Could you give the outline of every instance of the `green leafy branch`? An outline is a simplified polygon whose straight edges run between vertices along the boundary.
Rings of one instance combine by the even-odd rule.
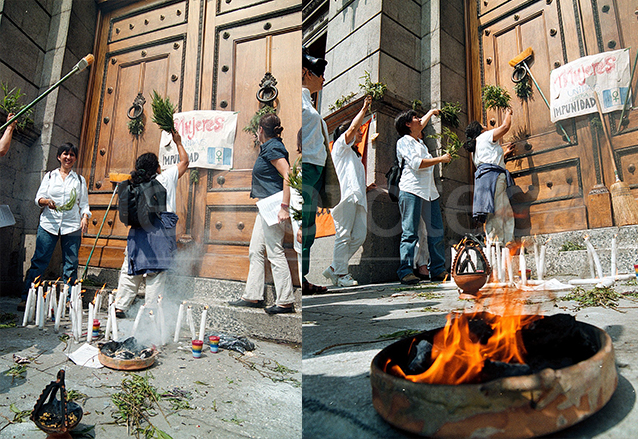
[[[507,91],[503,88],[499,86],[495,85],[487,85],[482,88],[482,98],[485,110],[496,109],[503,109],[510,108],[511,97]]]
[[[163,131],[172,132],[174,129],[174,124],[173,115],[177,108],[171,103],[168,97],[164,99],[153,89],[152,96],[152,103],[151,103],[153,114],[152,121],[158,125]]]
[[[432,135],[428,135],[427,137],[437,139],[441,141],[441,145],[443,153],[450,154],[451,158],[454,159],[459,157],[459,150],[463,147],[463,142],[459,138],[457,134],[448,128],[444,126],[441,133],[437,133]]]
[[[449,102],[445,102],[440,111],[439,117],[443,123],[454,128],[458,128],[460,124],[458,115],[460,114],[461,110],[461,105],[459,102],[453,103]]]
[[[22,98],[26,96],[20,89],[15,87],[10,90],[8,84],[1,82],[0,87],[3,93],[3,97],[0,103],[0,108],[1,108],[8,113],[12,113],[16,114],[23,109],[27,105],[20,102]],[[22,130],[29,124],[33,124],[33,120],[31,117],[33,110],[29,108],[17,121],[17,127]]]
[[[341,108],[349,103],[356,95],[356,93],[352,92],[349,94],[345,96],[343,95],[342,94],[341,98],[337,99],[334,104],[330,105],[329,108],[330,111],[335,111]]]
[[[370,73],[368,71],[364,71],[364,75],[359,78],[364,80],[363,83],[360,83],[359,86],[365,96],[369,95],[372,96],[373,100],[381,100],[387,90],[387,85],[382,82],[372,82]]]
[[[288,182],[289,186],[293,191],[294,189],[301,198],[302,195],[302,186],[301,163],[301,157],[299,157],[292,166],[291,170],[288,175]],[[292,219],[299,222],[302,218],[302,210],[297,208],[291,207],[292,213]]]

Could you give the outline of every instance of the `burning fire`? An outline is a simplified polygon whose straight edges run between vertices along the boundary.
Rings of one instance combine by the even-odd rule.
[[[491,298],[490,309],[494,312],[497,308],[502,314],[493,316],[488,320],[481,312],[484,304],[480,302],[474,312],[457,314],[453,313],[448,314],[446,326],[433,337],[430,367],[422,373],[413,375],[406,374],[401,367],[389,358],[383,370],[387,372],[414,382],[455,385],[478,382],[486,361],[508,363],[525,364],[526,350],[523,343],[521,329],[543,316],[538,315],[523,315],[523,302],[520,297],[512,299],[512,291],[503,290]],[[487,340],[471,331],[470,324],[473,319],[482,319],[490,328]],[[416,348],[413,340],[407,356]]]

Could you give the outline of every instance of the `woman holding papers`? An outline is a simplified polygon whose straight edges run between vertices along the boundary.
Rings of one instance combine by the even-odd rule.
[[[239,300],[229,301],[229,305],[259,308],[264,307],[265,254],[270,262],[276,293],[276,304],[264,310],[269,314],[289,313],[294,312],[292,279],[283,247],[283,242],[285,231],[285,222],[289,220],[290,190],[287,179],[289,171],[289,155],[280,138],[283,129],[279,117],[274,114],[267,114],[260,119],[258,130],[258,138],[261,143],[260,152],[253,168],[252,179],[251,197],[259,199],[257,205],[259,209],[253,230],[249,250],[249,271],[244,294]]]

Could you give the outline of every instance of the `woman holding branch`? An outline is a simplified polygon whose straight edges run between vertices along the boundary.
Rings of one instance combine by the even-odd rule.
[[[511,143],[499,144],[499,140],[508,132],[511,126],[512,108],[506,108],[504,122],[497,129],[489,130],[477,121],[471,122],[465,131],[467,139],[463,147],[473,155],[473,161],[476,167],[473,206],[473,217],[479,224],[485,222],[485,233],[493,239],[498,238],[501,242],[506,243],[513,241],[515,221],[506,188],[513,186],[513,181],[509,173],[505,168],[505,157],[513,152],[515,146]]]
[[[270,204],[263,204],[263,209],[275,209],[267,212],[260,207],[254,225],[249,248],[249,270],[244,295],[239,299],[228,303],[233,306],[260,308],[264,307],[265,255],[269,260],[276,292],[276,304],[264,309],[267,314],[294,313],[293,304],[294,300],[292,282],[290,271],[283,247],[283,241],[285,233],[285,224],[289,219],[290,188],[288,184],[289,162],[289,154],[281,140],[282,127],[279,117],[274,114],[267,114],[260,119],[257,134],[261,144],[259,155],[253,167],[251,197],[263,200],[282,192],[281,204],[274,207]],[[277,210],[275,223],[269,224],[265,219]]]

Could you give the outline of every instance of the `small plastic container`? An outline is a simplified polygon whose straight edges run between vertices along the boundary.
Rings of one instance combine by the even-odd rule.
[[[203,344],[203,340],[192,340],[192,349],[193,357],[196,358],[200,358],[202,353]]]
[[[211,353],[218,353],[219,345],[219,340],[220,340],[219,336],[217,336],[211,335],[213,336],[209,336],[209,342]]]

